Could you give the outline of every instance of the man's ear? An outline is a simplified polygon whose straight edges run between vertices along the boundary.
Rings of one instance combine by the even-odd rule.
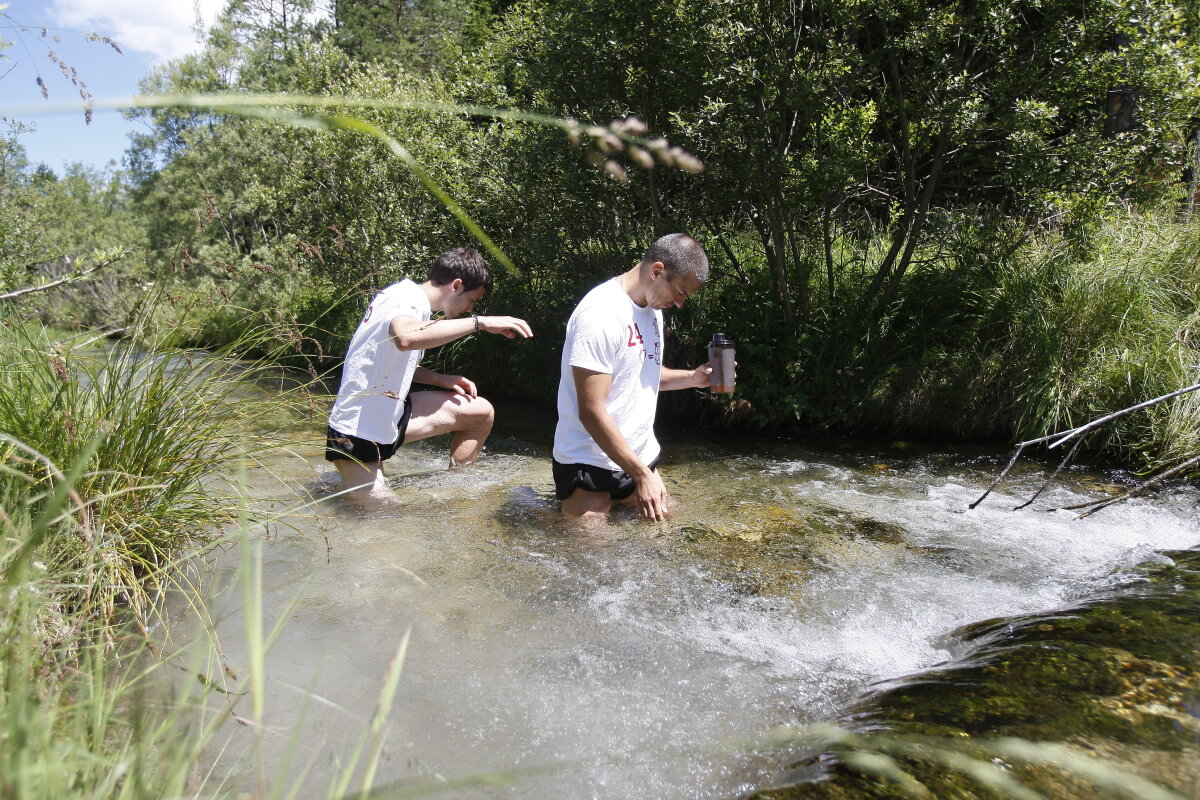
[[[463,289],[463,283],[462,279],[456,278],[450,284],[452,293],[456,294],[460,293]]]
[[[655,261],[651,267],[651,274],[653,279],[657,279],[661,277],[665,274],[666,270],[665,264],[660,261]]]

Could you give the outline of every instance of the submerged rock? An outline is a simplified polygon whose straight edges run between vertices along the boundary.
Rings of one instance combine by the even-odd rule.
[[[977,645],[968,658],[892,683],[863,700],[841,723],[858,734],[850,745],[811,754],[793,763],[792,785],[754,793],[755,800],[882,798],[921,796],[943,798],[1012,797],[1000,784],[1006,777],[1046,797],[1146,796],[1154,783],[1182,797],[1200,797],[1200,552],[1171,552],[1175,564],[1144,569],[1142,582],[1108,597],[1064,612],[980,623],[958,633]],[[921,786],[902,789],[899,775],[906,774]],[[969,777],[964,756],[980,771]]]

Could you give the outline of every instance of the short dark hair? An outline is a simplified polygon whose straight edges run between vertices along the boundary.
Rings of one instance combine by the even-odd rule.
[[[429,281],[436,286],[444,286],[459,278],[463,284],[464,291],[472,291],[482,286],[487,292],[491,291],[493,283],[491,272],[480,253],[472,247],[460,247],[442,253],[432,264],[429,273]]]
[[[694,274],[702,284],[708,277],[708,259],[704,248],[690,235],[683,233],[675,233],[662,236],[653,242],[643,258],[643,263],[662,262],[666,268],[667,275],[670,279],[683,274]]]

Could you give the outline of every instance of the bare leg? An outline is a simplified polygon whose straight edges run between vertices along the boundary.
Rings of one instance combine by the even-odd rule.
[[[490,402],[481,397],[470,398],[464,395],[441,391],[423,391],[411,394],[413,409],[405,435],[405,443],[415,441],[446,433],[454,433],[450,453],[450,466],[466,466],[475,462],[492,428],[494,417],[494,410]]]
[[[562,501],[562,511],[569,516],[580,518],[592,514],[607,515],[612,505],[611,495],[606,492],[594,492],[577,487],[572,494]]]
[[[387,485],[379,462],[361,464],[352,460],[338,459],[333,462],[343,478],[343,486],[354,499],[370,504],[381,505],[397,505],[400,501]]]
[[[612,504],[611,495],[606,492],[594,492],[577,488],[572,494],[561,502],[562,510],[568,521],[574,524],[579,531],[589,536],[608,538],[613,534],[608,523],[608,514]]]

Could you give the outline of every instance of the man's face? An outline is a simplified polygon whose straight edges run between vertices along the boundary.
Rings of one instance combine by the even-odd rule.
[[[665,309],[675,307],[682,307],[687,299],[698,291],[702,285],[700,280],[693,274],[689,273],[671,276],[663,268],[660,273],[657,269],[651,272],[654,277],[650,290],[647,295],[648,305],[657,309]],[[656,262],[655,267],[659,266]]]
[[[464,291],[461,283],[458,283],[447,303],[444,311],[447,318],[453,318],[472,313],[476,304],[485,294],[485,287],[481,286],[469,291]]]

